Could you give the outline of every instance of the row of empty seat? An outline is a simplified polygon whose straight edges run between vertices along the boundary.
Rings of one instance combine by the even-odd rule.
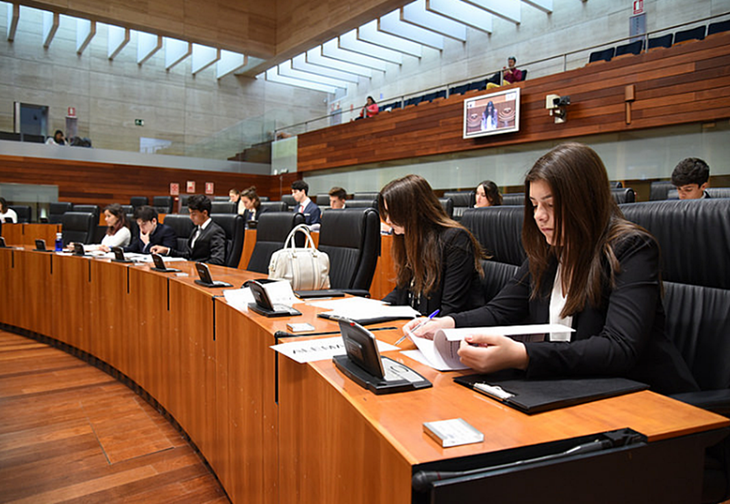
[[[707,26],[701,26],[655,37],[649,37],[646,42],[649,51],[656,48],[668,48],[675,45],[694,40],[702,40],[707,36],[728,31],[730,31],[730,20],[713,23]],[[609,61],[614,58],[628,54],[639,55],[645,48],[645,40],[643,39],[592,52],[589,56],[589,63],[600,61]]]

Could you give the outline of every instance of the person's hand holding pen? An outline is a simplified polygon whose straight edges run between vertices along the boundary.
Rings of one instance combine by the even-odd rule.
[[[396,346],[405,340],[407,336],[422,336],[419,334],[415,334],[415,331],[419,329],[434,319],[434,318],[440,311],[440,309],[437,309],[433,312],[426,318],[415,319],[404,326],[404,334],[395,344]]]
[[[436,332],[440,329],[454,328],[455,324],[454,319],[448,316],[446,317],[437,318],[415,319],[406,324],[403,328],[405,335],[412,334],[416,336],[429,339],[433,339]]]

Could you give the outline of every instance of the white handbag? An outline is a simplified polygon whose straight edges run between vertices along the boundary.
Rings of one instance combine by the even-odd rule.
[[[328,289],[330,285],[329,271],[330,267],[329,258],[327,254],[316,249],[308,227],[304,224],[300,224],[292,229],[285,242],[284,248],[273,253],[269,265],[269,279],[282,280],[288,280],[291,284],[293,290],[313,290]],[[297,248],[294,242],[294,236],[299,232],[303,233],[307,236],[304,248]]]

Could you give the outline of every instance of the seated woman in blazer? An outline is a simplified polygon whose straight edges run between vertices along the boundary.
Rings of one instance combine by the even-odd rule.
[[[664,332],[665,315],[662,303],[658,243],[646,230],[624,219],[611,194],[605,168],[597,153],[583,144],[569,143],[558,146],[537,161],[525,179],[525,191],[532,205],[526,206],[522,237],[528,259],[498,295],[486,306],[431,321],[415,332],[418,336],[432,336],[437,328],[492,326],[528,323],[560,323],[574,328],[575,332],[549,335],[546,342],[521,343],[507,337],[476,330],[462,342],[459,352],[462,363],[481,372],[489,373],[509,368],[525,370],[528,378],[589,375],[622,376],[649,384],[653,390],[663,393],[678,393],[698,389],[687,366]]]
[[[247,225],[249,221],[258,221],[260,215],[266,211],[265,207],[262,207],[260,199],[256,191],[256,187],[252,186],[244,190],[241,194],[241,200],[246,209],[243,214]]]
[[[410,175],[388,183],[378,195],[378,204],[381,217],[394,231],[392,253],[396,269],[396,288],[382,300],[395,305],[409,305],[426,316],[437,309],[444,315],[480,306],[484,301],[480,281],[481,267],[480,262],[482,254],[480,245],[467,229],[448,217],[427,181],[419,175]]]

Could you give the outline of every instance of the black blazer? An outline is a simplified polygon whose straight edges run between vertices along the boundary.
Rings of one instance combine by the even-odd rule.
[[[139,234],[133,237],[132,241],[129,246],[123,248],[125,252],[140,253],[149,254],[151,246],[160,245],[172,249],[177,245],[177,238],[173,229],[168,226],[158,223],[155,229],[150,236],[149,242],[146,246],[140,238]]]
[[[252,220],[257,221],[259,220],[261,214],[265,213],[268,209],[266,207],[260,206],[256,212],[255,217],[252,218],[251,212],[249,210],[245,210],[244,214],[243,214],[246,224],[250,221]]]
[[[597,375],[622,376],[649,384],[655,391],[667,394],[694,391],[698,388],[686,364],[677,350],[665,334],[665,315],[661,297],[659,274],[659,248],[652,236],[636,233],[625,239],[615,247],[616,256],[620,263],[620,271],[615,274],[615,284],[613,288],[606,282],[599,306],[588,306],[573,316],[572,326],[575,330],[569,342],[538,342],[525,344],[529,359],[527,374],[529,378]],[[534,299],[530,299],[532,281],[527,260],[499,294],[487,305],[468,312],[452,315],[457,327],[495,326],[529,323],[547,323],[549,319],[549,303],[558,263],[554,260],[545,275],[540,295]],[[607,278],[609,270],[607,262],[604,267]]]
[[[191,248],[191,243],[197,228],[194,228],[188,240],[185,250],[180,250],[170,249],[170,256],[183,257],[191,261],[202,262],[218,265],[225,265],[226,243],[226,238],[224,230],[212,220],[202,232],[195,242],[195,246]]]
[[[473,246],[468,232],[460,228],[447,228],[442,231],[443,243],[441,277],[440,284],[427,296],[422,296],[415,306],[409,301],[410,295],[409,289],[397,287],[382,300],[394,305],[411,305],[423,315],[430,315],[435,309],[440,309],[439,316],[444,316],[452,313],[471,309],[483,305],[485,301],[481,287],[479,274],[475,268]]]

